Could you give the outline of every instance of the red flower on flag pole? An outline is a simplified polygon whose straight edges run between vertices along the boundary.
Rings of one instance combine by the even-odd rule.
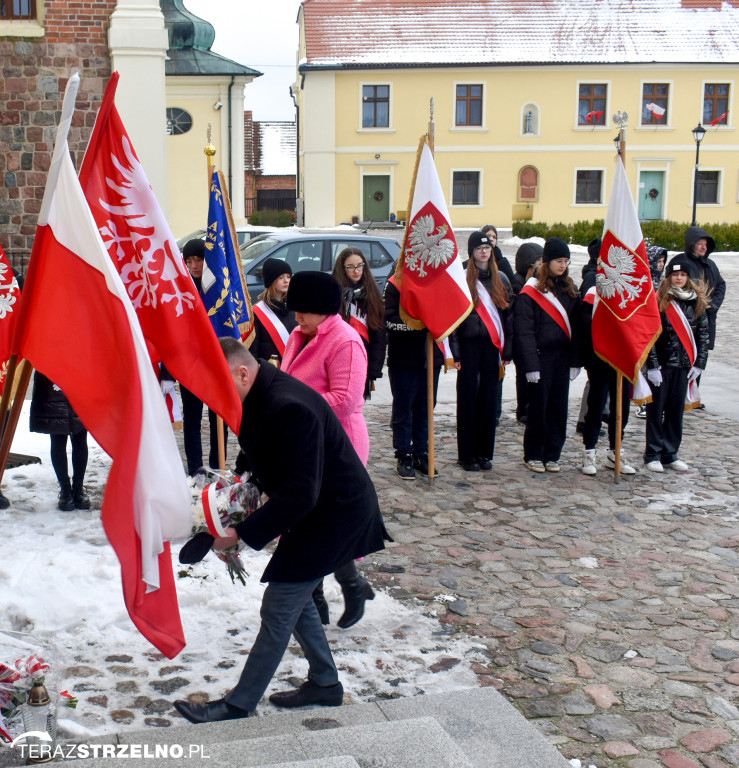
[[[0,247],[0,395],[3,392],[9,363],[11,342],[14,329],[20,295],[19,286],[8,259],[1,245]]]
[[[163,399],[147,353],[145,342],[128,294],[106,250],[75,173],[67,143],[79,81],[77,73],[68,81],[53,155],[11,349],[23,357],[60,387],[91,434],[112,460],[102,508],[104,530],[120,561],[124,599],[131,619],[144,636],[170,659],[185,646],[179,612],[168,540],[185,538],[191,531],[190,493]]]
[[[120,275],[136,312],[154,363],[163,362],[173,377],[218,414],[237,434],[241,419],[241,404],[215,333],[168,225],[128,136],[114,102],[119,74],[114,72],[108,85],[80,173],[80,182],[112,262]]]
[[[424,137],[420,143],[410,209],[403,248],[396,270],[396,277],[400,282],[400,308],[415,327],[427,327],[437,342],[442,341],[468,316],[473,306],[445,201],[431,151]]]
[[[645,245],[622,160],[618,158],[605,222],[596,278],[597,295],[593,310],[592,331],[593,346],[596,354],[636,385],[642,365],[661,330],[660,315],[653,287]]]

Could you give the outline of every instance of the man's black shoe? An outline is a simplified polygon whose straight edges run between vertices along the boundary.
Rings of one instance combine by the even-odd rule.
[[[417,472],[425,476],[429,476],[429,468],[428,457],[427,453],[422,455],[413,457],[413,466]],[[434,471],[434,477],[438,477],[439,473],[435,466]]]
[[[0,489],[0,510],[4,509],[8,509],[10,506],[10,502]]]
[[[403,479],[415,479],[416,473],[413,464],[413,457],[409,454],[405,454],[398,457],[396,470],[399,477]]]
[[[477,472],[481,471],[479,464],[475,461],[467,461],[459,460],[458,462],[464,471],[471,472]]]
[[[491,460],[480,457],[477,461],[479,466],[481,470],[486,471],[492,470],[493,465]]]
[[[343,685],[339,682],[330,686],[319,686],[309,679],[296,690],[274,693],[269,697],[269,701],[277,706],[288,708],[294,708],[311,705],[334,706],[340,706],[343,702]]]
[[[183,700],[174,701],[174,708],[188,721],[195,724],[238,719],[249,717],[252,713],[234,706],[222,699],[218,699],[210,702],[196,703]]]

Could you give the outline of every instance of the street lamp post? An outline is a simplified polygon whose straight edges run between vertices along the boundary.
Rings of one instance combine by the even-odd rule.
[[[699,123],[692,131],[696,144],[696,154],[694,175],[693,196],[692,226],[696,226],[696,218],[697,198],[698,182],[699,156],[700,144],[706,133],[706,129]]]

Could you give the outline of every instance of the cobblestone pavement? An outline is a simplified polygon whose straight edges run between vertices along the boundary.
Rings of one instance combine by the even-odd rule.
[[[737,383],[729,379],[720,399],[707,402],[707,410],[686,413],[682,457],[690,463],[690,472],[654,475],[641,467],[645,421],[631,418],[624,444],[638,471],[616,483],[603,464],[607,440],[599,441],[599,474],[588,478],[578,471],[582,445],[575,431],[577,397],[571,396],[568,435],[560,474],[534,475],[522,465],[522,427],[515,420],[512,382],[507,380],[493,472],[467,474],[456,465],[453,377],[444,375],[436,415],[437,466],[441,474],[432,488],[423,480],[403,481],[394,473],[386,382],[365,410],[373,444],[369,466],[394,543],[364,566],[369,579],[399,600],[415,604],[459,633],[475,637],[488,647],[489,662],[473,666],[481,686],[494,685],[568,757],[603,768],[722,768],[739,765],[739,484],[737,420],[723,414],[736,398]],[[718,260],[731,289],[719,317],[719,341],[704,378],[710,378],[712,360],[735,370],[738,355],[730,340],[738,332],[736,285],[738,256]]]

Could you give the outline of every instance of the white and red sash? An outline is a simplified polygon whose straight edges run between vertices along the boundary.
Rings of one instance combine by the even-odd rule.
[[[583,298],[583,302],[593,305],[595,305],[596,301],[597,295],[596,287],[594,286],[588,290]]]
[[[349,323],[359,334],[361,336],[365,343],[369,344],[369,331],[366,316],[360,313],[359,309],[354,303],[350,303],[350,314]]]
[[[697,348],[693,332],[688,320],[679,304],[672,299],[666,308],[665,313],[674,329],[689,358],[691,366],[694,366],[697,356]]]
[[[258,318],[267,331],[271,339],[275,345],[281,358],[284,356],[285,347],[289,336],[289,332],[274,311],[261,299],[253,308],[254,313]]]
[[[480,299],[480,303],[475,308],[487,330],[494,345],[497,348],[502,360],[502,352],[505,340],[504,332],[499,312],[485,286],[478,280],[477,285],[478,295]]]
[[[570,322],[567,313],[561,303],[552,292],[543,293],[536,288],[538,280],[532,277],[526,283],[520,293],[528,296],[538,304],[560,327],[564,331],[570,340],[572,336]]]

